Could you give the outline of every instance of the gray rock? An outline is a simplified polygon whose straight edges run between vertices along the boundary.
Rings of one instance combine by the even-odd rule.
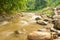
[[[35,23],[42,25],[47,25],[49,23],[42,20],[39,20]]]

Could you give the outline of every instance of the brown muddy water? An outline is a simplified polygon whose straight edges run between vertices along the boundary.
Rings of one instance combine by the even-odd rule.
[[[28,13],[30,14],[24,14],[24,17],[19,17],[13,18],[13,19],[9,21],[5,21],[0,24],[0,40],[27,40],[27,35],[31,32],[39,29],[43,27],[44,27],[44,26],[37,24],[36,23],[34,19],[35,16],[36,17],[34,14]],[[16,30],[19,31],[19,34],[15,34],[14,30],[15,32]],[[49,23],[47,26],[50,25]],[[33,16],[34,16],[34,17],[33,17]]]

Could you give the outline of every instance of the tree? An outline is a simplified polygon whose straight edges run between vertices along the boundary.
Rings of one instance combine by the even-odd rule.
[[[45,7],[46,7],[46,3],[48,3],[44,0],[35,0],[35,8],[36,10],[41,9]]]
[[[46,0],[47,2],[47,6],[53,7],[57,7],[55,6],[60,5],[60,0]]]
[[[19,11],[23,9],[24,11],[25,7],[25,0],[0,0],[0,13],[5,12],[6,13],[10,13],[14,11]]]
[[[27,6],[27,10],[34,10],[35,6],[35,0],[28,0],[26,6]]]

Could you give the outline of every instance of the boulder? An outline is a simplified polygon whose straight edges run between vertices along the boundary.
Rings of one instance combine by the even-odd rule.
[[[34,32],[29,34],[27,38],[29,39],[27,40],[50,40],[51,38],[51,37],[50,33],[46,32],[35,32],[37,31]]]
[[[56,37],[54,36],[52,36],[54,35],[50,32],[39,31],[35,31],[31,33],[27,36],[27,39],[30,40],[52,40]],[[55,33],[54,32],[54,34],[55,34]]]
[[[36,21],[37,24],[43,25],[47,25],[48,23],[48,22],[41,20]]]

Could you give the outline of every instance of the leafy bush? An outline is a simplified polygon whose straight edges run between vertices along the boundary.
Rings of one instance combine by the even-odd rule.
[[[5,13],[9,13],[17,11],[21,11],[19,10],[24,9],[25,5],[25,1],[23,0],[0,0],[0,13],[5,12]]]
[[[41,10],[46,7],[48,6],[51,7],[57,7],[55,6],[60,5],[60,0],[0,0],[0,14],[5,13],[9,14],[14,13],[20,11],[30,11],[28,10],[32,11]],[[48,12],[50,13],[49,10]]]
[[[46,0],[47,2],[47,6],[53,7],[57,7],[55,6],[60,5],[60,0]]]

